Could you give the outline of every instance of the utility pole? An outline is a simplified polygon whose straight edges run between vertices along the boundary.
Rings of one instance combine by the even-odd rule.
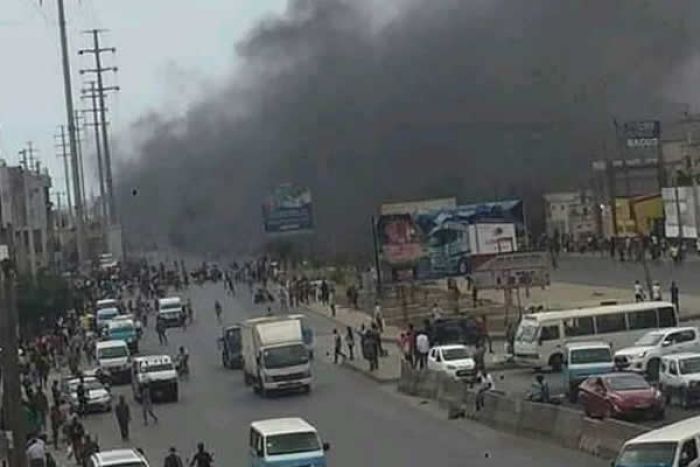
[[[75,110],[75,115],[76,141],[77,144],[79,166],[80,186],[83,205],[85,210],[84,217],[87,221],[87,205],[85,183],[84,166],[82,144],[83,139],[81,135],[83,129],[80,123],[82,116],[79,110]]]
[[[64,90],[66,105],[66,114],[70,147],[71,163],[75,205],[76,217],[76,240],[77,246],[78,270],[87,258],[87,254],[85,240],[85,232],[82,197],[80,191],[80,183],[78,183],[80,176],[74,116],[74,111],[68,49],[68,43],[66,29],[66,23],[64,5],[64,0],[57,0],[62,57],[64,84]]]
[[[3,237],[0,246],[0,279],[2,283],[0,305],[0,335],[3,347],[0,353],[0,360],[2,364],[3,404],[8,431],[12,434],[9,457],[11,467],[26,467],[25,449],[26,427],[26,422],[22,400],[18,354],[18,337],[17,333],[18,321],[15,296],[15,256],[13,240],[14,234],[11,224],[7,224],[0,232]]]
[[[91,53],[94,55],[95,65],[95,69],[85,69],[81,70],[81,74],[86,73],[95,73],[97,78],[97,97],[99,102],[100,114],[100,118],[102,126],[102,147],[104,151],[104,169],[107,194],[108,212],[110,224],[116,224],[116,210],[113,185],[111,159],[106,120],[105,93],[107,91],[120,89],[115,86],[105,87],[103,83],[103,73],[107,71],[117,72],[117,67],[102,67],[101,54],[105,52],[116,53],[116,48],[112,47],[100,48],[99,34],[105,30],[94,29],[85,32],[92,35],[93,39],[93,49],[81,49],[78,54]]]
[[[31,171],[35,160],[33,155],[36,151],[33,147],[32,143],[28,141],[28,148],[19,152],[22,156],[22,163],[23,167],[22,176],[22,180],[24,204],[24,212],[25,222],[24,228],[27,234],[28,244],[28,252],[30,271],[32,279],[36,279],[36,256],[33,220],[34,214],[32,207],[33,191],[30,187],[31,179]]]
[[[69,164],[68,162],[69,154],[67,150],[67,146],[65,130],[65,126],[61,124],[60,129],[60,134],[55,137],[60,139],[60,143],[55,146],[61,150],[56,156],[63,159],[64,169],[64,175],[66,188],[69,218],[73,218],[73,212],[71,195],[70,189],[70,185]]]
[[[83,91],[82,99],[91,99],[92,103],[92,108],[84,111],[91,112],[93,117],[93,124],[86,123],[86,126],[93,126],[95,135],[94,134],[98,166],[98,172],[100,196],[100,209],[104,225],[108,222],[107,202],[105,185],[104,168],[100,138],[99,109],[97,101],[97,88],[95,81],[89,81],[90,88]]]

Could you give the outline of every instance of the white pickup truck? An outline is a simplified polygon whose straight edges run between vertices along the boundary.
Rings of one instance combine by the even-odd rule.
[[[666,356],[662,358],[659,379],[659,389],[663,392],[666,397],[667,404],[671,404],[675,401],[685,409],[696,403],[700,402],[700,353],[683,353]]]
[[[696,327],[676,327],[674,328],[664,328],[648,332],[635,342],[634,346],[621,349],[615,352],[615,364],[617,368],[640,373],[646,373],[653,380],[658,379],[662,356],[687,352],[700,352],[700,334]]]
[[[247,385],[252,385],[255,391],[265,396],[270,392],[276,390],[299,389],[309,392],[311,388],[312,377],[309,352],[304,342],[303,338],[301,321],[297,318],[284,316],[249,319],[241,324],[241,338],[243,361],[244,380]]]

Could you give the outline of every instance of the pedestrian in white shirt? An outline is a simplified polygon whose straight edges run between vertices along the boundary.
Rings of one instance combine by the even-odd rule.
[[[479,377],[478,375],[479,386],[476,397],[476,409],[477,411],[481,410],[484,406],[484,394],[488,391],[494,390],[495,387],[492,376],[484,370]]]
[[[420,369],[424,369],[427,364],[427,358],[430,347],[429,339],[427,335],[424,331],[420,331],[416,338],[416,351],[418,355],[418,365]]]
[[[662,296],[661,287],[658,281],[655,281],[652,287],[652,300],[656,301],[660,301],[662,300]]]
[[[29,466],[30,467],[45,467],[46,463],[46,454],[45,443],[41,438],[37,437],[31,440],[27,446],[26,450],[26,454]]]

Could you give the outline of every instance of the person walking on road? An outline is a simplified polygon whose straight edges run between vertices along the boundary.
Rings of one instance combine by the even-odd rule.
[[[123,395],[120,395],[118,404],[116,405],[114,410],[116,418],[118,423],[122,441],[128,441],[129,437],[129,424],[131,420],[130,409]]]
[[[219,301],[217,300],[214,307],[215,308],[215,312],[218,324],[222,324],[222,317],[221,319],[222,311],[222,307]]]
[[[140,396],[141,396],[142,413],[145,427],[148,425],[148,417],[150,416],[157,425],[158,419],[153,410],[152,395],[151,386],[149,381],[145,381],[142,387]]]
[[[680,313],[679,302],[679,290],[678,286],[675,281],[671,281],[670,291],[670,295],[672,304],[676,307],[676,312]]]
[[[355,343],[353,329],[349,326],[347,326],[345,339],[348,349],[348,356],[351,361],[354,360],[354,347]]]
[[[156,322],[156,331],[158,335],[160,345],[167,345],[168,341],[166,333],[166,328],[165,324],[162,320],[158,319]]]
[[[639,280],[636,280],[634,284],[634,292],[635,300],[636,302],[640,302],[644,301],[644,290]]]
[[[55,449],[58,449],[59,445],[59,437],[64,420],[64,415],[60,408],[59,404],[55,404],[51,407],[50,416],[50,420],[52,439],[53,444]]]
[[[344,363],[347,357],[342,350],[342,338],[338,330],[334,328],[333,330],[334,344],[334,363],[338,365],[338,356],[342,357]]]
[[[204,443],[199,442],[197,448],[197,452],[193,456],[189,464],[189,467],[194,467],[192,466],[201,467],[211,467],[213,463],[213,457],[210,453],[205,450]]]
[[[651,299],[655,301],[660,301],[662,300],[662,296],[661,287],[658,281],[655,281],[652,287],[651,295]]]
[[[427,356],[430,348],[429,339],[425,331],[420,331],[416,337],[416,349],[418,360],[418,365],[419,369],[425,369],[427,362]]]
[[[175,447],[169,447],[169,454],[165,457],[163,467],[183,467],[183,463],[181,458],[178,454]]]
[[[477,411],[483,409],[484,405],[484,394],[489,391],[495,389],[495,388],[492,376],[484,370],[483,370],[478,378],[479,385],[475,401]]]

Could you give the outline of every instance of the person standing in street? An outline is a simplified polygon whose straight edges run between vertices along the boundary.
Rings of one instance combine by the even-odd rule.
[[[639,280],[635,280],[634,287],[634,294],[635,300],[636,302],[640,302],[644,301],[644,290]]]
[[[349,326],[347,326],[346,333],[346,338],[345,338],[348,349],[348,356],[351,361],[354,360],[354,345],[355,347],[354,334],[352,328]]]
[[[167,339],[165,323],[162,320],[158,319],[156,321],[156,331],[158,335],[160,345],[167,345],[168,343],[168,339]]]
[[[679,302],[679,290],[678,286],[675,281],[672,281],[671,284],[670,289],[670,293],[671,301],[675,308],[677,313],[681,312],[680,311]]]
[[[116,418],[118,423],[122,441],[128,441],[129,437],[129,424],[131,420],[130,409],[123,395],[120,395],[118,404],[116,405],[114,410]]]
[[[148,417],[150,416],[157,425],[158,419],[153,410],[152,395],[150,383],[151,382],[147,381],[142,385],[141,392],[141,401],[144,424],[146,427],[148,424]]]
[[[217,300],[214,307],[215,308],[215,312],[218,324],[221,324],[222,322],[222,317],[221,319],[222,313],[222,307],[219,301]]]
[[[199,442],[197,448],[197,452],[193,456],[189,464],[189,467],[194,467],[192,466],[201,467],[211,467],[213,463],[213,457],[210,453],[205,450],[204,443]]]
[[[50,420],[52,439],[53,444],[55,449],[58,449],[59,445],[59,437],[64,420],[64,415],[60,408],[59,404],[55,404],[51,407],[50,414]]]
[[[338,365],[338,356],[342,357],[344,363],[347,358],[342,349],[342,338],[338,330],[334,328],[333,330],[334,346],[334,363]]]
[[[416,337],[416,349],[418,360],[418,365],[419,369],[424,369],[427,364],[427,356],[430,348],[429,339],[425,331],[420,331]]]
[[[661,287],[658,281],[655,281],[653,285],[652,284],[651,299],[654,301],[660,301],[662,300],[662,296]]]
[[[169,447],[169,453],[164,460],[163,467],[183,467],[183,463],[181,458],[178,454],[175,447]]]

